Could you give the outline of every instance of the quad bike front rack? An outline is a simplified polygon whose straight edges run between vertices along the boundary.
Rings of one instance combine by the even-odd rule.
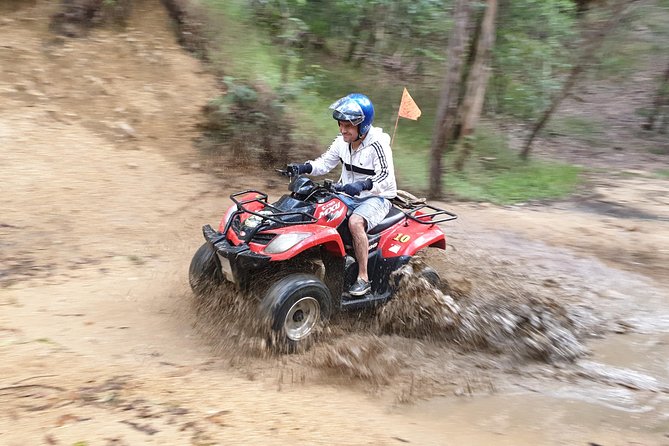
[[[255,216],[261,219],[260,223],[248,233],[245,238],[245,242],[249,242],[262,229],[266,226],[266,221],[270,221],[282,226],[287,226],[309,224],[315,223],[319,220],[313,215],[303,211],[293,211],[285,212],[268,203],[268,197],[265,193],[252,189],[235,193],[230,195],[230,199],[236,204],[237,210],[231,215],[226,224],[223,234],[227,234],[235,218],[243,213],[247,213]],[[265,214],[248,209],[245,205],[252,203],[259,203],[263,205],[263,209],[267,208],[271,210],[272,214]],[[288,222],[280,218],[290,216],[299,216],[303,218],[301,221]],[[250,193],[255,194],[254,198],[242,200],[236,198]]]

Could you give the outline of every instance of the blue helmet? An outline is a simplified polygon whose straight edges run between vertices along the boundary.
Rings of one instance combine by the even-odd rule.
[[[352,93],[334,102],[329,108],[333,110],[333,118],[338,121],[347,121],[354,125],[358,125],[359,138],[366,134],[369,130],[372,124],[374,117],[374,108],[370,99],[365,95],[357,93]]]

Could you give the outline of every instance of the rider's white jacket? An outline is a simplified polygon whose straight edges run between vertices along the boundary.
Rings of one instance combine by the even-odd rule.
[[[389,135],[384,133],[382,129],[372,126],[358,149],[354,151],[341,135],[336,138],[327,151],[316,160],[308,161],[312,166],[311,175],[318,176],[329,172],[341,162],[342,166],[342,173],[339,181],[343,184],[366,180],[371,177],[373,188],[369,191],[363,191],[359,196],[363,198],[372,195],[376,195],[391,199],[395,197],[397,189]]]

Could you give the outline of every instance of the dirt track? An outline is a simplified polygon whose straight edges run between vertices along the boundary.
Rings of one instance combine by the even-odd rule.
[[[0,443],[5,444],[229,444],[344,443],[351,444],[580,444],[669,444],[669,363],[669,305],[667,301],[669,253],[669,184],[641,171],[634,177],[600,178],[596,197],[581,203],[506,208],[448,203],[461,217],[448,231],[455,261],[470,262],[473,273],[495,270],[500,281],[530,284],[583,316],[603,339],[583,338],[594,355],[572,364],[550,366],[495,353],[459,350],[437,343],[367,333],[347,334],[340,325],[332,345],[380,346],[380,366],[398,366],[385,383],[349,377],[345,370],[319,368],[319,358],[329,345],[303,355],[278,357],[219,350],[195,328],[185,274],[191,254],[201,243],[200,225],[218,221],[231,190],[265,186],[261,173],[217,179],[202,169],[209,163],[191,147],[200,108],[215,92],[214,78],[176,44],[158,2],[145,1],[124,33],[101,29],[80,40],[56,38],[47,32],[49,2],[7,14],[0,21],[0,258],[0,402]],[[443,274],[454,280],[491,280],[453,270],[453,260],[435,259]]]

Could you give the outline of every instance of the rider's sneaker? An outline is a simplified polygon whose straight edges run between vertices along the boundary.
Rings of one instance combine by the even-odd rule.
[[[353,296],[362,296],[371,291],[371,283],[360,278],[359,277],[349,290],[349,294]]]

